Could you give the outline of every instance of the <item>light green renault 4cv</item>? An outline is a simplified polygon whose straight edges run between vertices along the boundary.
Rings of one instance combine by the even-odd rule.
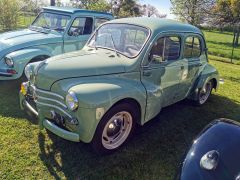
[[[43,62],[30,64],[24,69],[29,81],[21,84],[20,101],[21,108],[33,112],[38,116],[40,126],[65,139],[72,141],[90,143],[98,153],[109,153],[114,151],[124,144],[132,134],[136,124],[143,125],[157,115],[162,108],[187,98],[192,100],[199,105],[204,104],[210,96],[212,89],[217,89],[219,82],[219,76],[217,70],[208,63],[206,43],[202,32],[196,27],[174,21],[155,18],[124,18],[110,21],[100,26],[90,38],[88,42],[82,50],[50,58]]]

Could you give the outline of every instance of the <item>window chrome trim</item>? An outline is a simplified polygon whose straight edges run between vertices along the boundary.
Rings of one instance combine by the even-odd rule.
[[[67,109],[67,106],[64,104],[54,99],[44,97],[40,96],[37,95],[37,98],[44,100],[55,102],[62,106],[66,109]]]
[[[58,107],[54,105],[49,104],[36,101],[36,103],[40,105],[45,106],[51,107],[57,109],[63,113],[71,119],[72,119],[72,116],[65,111],[61,108]]]

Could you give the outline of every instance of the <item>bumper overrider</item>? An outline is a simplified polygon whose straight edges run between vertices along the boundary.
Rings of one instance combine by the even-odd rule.
[[[39,121],[39,125],[41,129],[45,128],[57,135],[67,140],[78,142],[80,141],[79,135],[76,131],[78,124],[78,120],[71,115],[68,111],[68,109],[64,102],[64,97],[58,94],[48,91],[38,89],[32,85],[28,81],[21,84],[21,89],[19,94],[20,98],[20,106],[22,110],[29,111],[38,117]]]

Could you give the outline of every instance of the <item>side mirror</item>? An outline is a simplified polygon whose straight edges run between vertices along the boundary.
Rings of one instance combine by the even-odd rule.
[[[204,51],[207,52],[208,52],[208,48],[204,48]]]

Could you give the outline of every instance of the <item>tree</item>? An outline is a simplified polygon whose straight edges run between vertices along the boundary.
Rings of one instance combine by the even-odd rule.
[[[140,10],[140,6],[141,7],[137,2],[136,0],[113,0],[110,2],[112,9],[112,14],[113,12],[114,16],[121,17],[132,17],[141,16],[142,14]]]
[[[110,6],[107,2],[106,0],[70,0],[71,3],[73,7],[75,7],[85,9],[100,11],[104,12],[108,12],[110,10]]]
[[[19,14],[20,7],[17,0],[13,0],[9,1],[10,0],[0,0],[0,24],[3,28],[8,30],[13,29],[17,27],[17,25]]]
[[[240,1],[238,0],[218,0],[216,4],[216,6],[214,10],[215,14],[216,14],[215,19],[219,19],[222,22],[226,24],[228,24],[233,27],[235,27],[234,30],[234,37],[233,42],[235,46],[237,46],[239,45],[240,27]]]
[[[212,8],[214,7],[215,3],[216,0],[170,0],[173,6],[171,10],[180,20],[185,21],[191,24],[198,26],[202,23],[209,13],[211,13]]]
[[[154,6],[153,6],[149,4],[147,5],[143,5],[142,8],[143,14],[144,14],[149,17],[167,18],[165,17],[167,17],[167,14],[160,14],[159,10]]]
[[[50,4],[51,6],[55,6],[56,5],[56,1],[54,0],[50,0]]]

